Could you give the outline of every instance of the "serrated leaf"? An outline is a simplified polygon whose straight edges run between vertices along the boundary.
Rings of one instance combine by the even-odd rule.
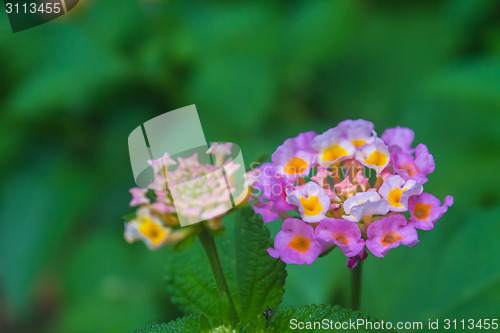
[[[228,327],[220,326],[214,328],[210,327],[208,321],[203,316],[189,315],[188,316],[182,317],[174,321],[168,323],[158,324],[149,325],[141,329],[135,330],[134,333],[190,333],[194,332],[199,333],[235,333],[240,330],[234,330]],[[262,330],[257,331],[253,330],[249,331],[247,330],[244,332],[251,333],[253,332],[258,333],[265,332]]]
[[[269,237],[269,231],[263,224],[262,218],[253,214],[248,210],[242,210],[237,222],[235,233],[235,237],[238,290],[240,303],[238,309],[240,319],[244,325],[253,321],[256,314],[261,315],[264,310],[269,306],[276,306],[281,300],[283,293],[283,287],[286,276],[285,264],[280,260],[273,259],[267,252],[267,248],[273,247]]]
[[[201,317],[193,315],[187,315],[189,316],[182,317],[174,321],[168,323],[149,325],[141,329],[135,330],[134,333],[181,333],[204,332],[208,332],[208,330],[202,331]]]
[[[288,307],[280,310],[274,315],[270,321],[268,332],[274,332],[278,333],[287,332],[294,332],[298,330],[312,332],[347,332],[349,331],[361,333],[366,332],[373,332],[373,330],[364,330],[365,325],[361,325],[354,329],[347,330],[343,329],[339,330],[335,330],[335,323],[340,322],[356,322],[360,319],[374,323],[377,321],[359,312],[345,309],[337,305],[333,306],[329,305],[308,305],[300,308]],[[314,322],[318,322],[322,323],[326,318],[328,322],[328,328],[323,327],[318,328],[318,324],[314,329]],[[377,332],[394,332],[389,330],[377,330]],[[312,329],[308,329],[307,323],[311,323]],[[299,326],[301,322],[305,326]],[[333,322],[333,329],[331,326]]]
[[[269,232],[260,218],[256,217],[246,209],[227,217],[225,222],[228,232],[222,236],[215,238],[223,270],[243,327],[250,323],[254,323],[259,320],[263,311],[269,306],[273,307],[278,305],[281,301],[286,274],[284,263],[269,256],[267,250],[270,244]],[[220,315],[219,308],[219,298],[212,273],[205,254],[199,242],[195,242],[193,246],[184,252],[177,254],[170,259],[167,277],[168,286],[172,296],[172,301],[177,304],[186,312],[202,314],[213,320],[218,320]],[[239,215],[235,222],[233,215]]]

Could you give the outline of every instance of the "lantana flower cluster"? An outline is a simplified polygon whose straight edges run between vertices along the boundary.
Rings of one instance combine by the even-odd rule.
[[[192,223],[203,221],[212,230],[222,229],[222,217],[232,208],[229,201],[228,192],[233,186],[235,172],[239,169],[240,165],[232,162],[231,158],[225,159],[231,152],[232,143],[213,143],[206,153],[212,155],[216,163],[212,164],[201,163],[197,153],[187,158],[177,158],[177,163],[167,152],[160,159],[148,161],[154,172],[154,180],[145,188],[135,187],[129,190],[132,196],[130,206],[136,208],[135,217],[125,222],[124,238],[130,243],[142,240],[150,250],[155,250],[167,244],[174,244],[197,232],[198,228],[196,224],[182,227],[179,220],[181,216]],[[223,171],[227,177],[222,176]]]
[[[262,216],[265,223],[282,218],[282,230],[276,235],[273,248],[268,249],[269,254],[289,264],[310,265],[321,254],[335,247],[339,248],[347,258],[347,266],[352,269],[368,256],[367,248],[376,257],[384,257],[390,249],[403,245],[411,247],[419,242],[417,229],[430,230],[453,203],[453,197],[447,196],[443,203],[432,194],[424,192],[424,185],[435,168],[434,158],[423,143],[412,148],[414,133],[411,129],[399,127],[387,129],[379,138],[372,122],[359,119],[345,121],[321,134],[306,132],[285,141],[273,154],[271,163],[265,163],[252,171],[254,191],[253,209]]]

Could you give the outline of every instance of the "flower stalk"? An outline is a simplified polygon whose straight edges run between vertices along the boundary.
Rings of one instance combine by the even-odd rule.
[[[224,275],[217,251],[214,238],[210,230],[202,223],[200,223],[201,229],[198,235],[198,237],[204,249],[210,264],[213,273],[220,299],[221,322],[225,323],[229,322],[233,329],[239,321],[238,315],[228,286]]]
[[[361,289],[362,269],[363,263],[361,260],[357,265],[356,267],[351,270],[351,306],[352,310],[356,310],[356,311],[360,310],[361,293]]]

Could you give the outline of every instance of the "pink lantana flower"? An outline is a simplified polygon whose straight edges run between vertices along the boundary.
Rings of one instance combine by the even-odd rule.
[[[154,177],[151,183],[144,189],[136,188],[131,189],[132,198],[131,205],[137,207],[135,214],[127,215],[125,226],[125,239],[130,242],[142,240],[152,251],[166,244],[175,244],[201,229],[187,225],[201,222],[214,230],[222,228],[220,220],[221,216],[228,213],[238,203],[233,204],[231,197],[235,192],[236,186],[235,172],[242,166],[229,159],[223,164],[225,156],[231,153],[232,143],[215,143],[206,151],[215,155],[216,163],[223,163],[218,166],[208,163],[201,163],[196,153],[186,158],[178,158],[175,162],[167,152],[158,159],[148,161],[154,172]]]
[[[405,179],[423,180],[424,183],[428,181],[426,176],[434,171],[435,167],[435,163],[432,154],[429,153],[427,146],[423,144],[419,144],[414,150],[414,153],[409,153],[401,152],[399,146],[391,152],[394,170]]]
[[[347,260],[347,266],[349,269],[353,269],[361,262],[365,260],[368,256],[368,254],[364,248],[358,253],[358,254],[352,257],[348,257]]]
[[[175,208],[172,201],[169,196],[168,192],[165,190],[155,190],[154,192],[156,196],[156,200],[155,202],[151,204],[150,208],[162,214],[171,214],[176,212]]]
[[[317,133],[313,131],[309,131],[309,132],[300,133],[298,136],[292,139],[295,143],[297,151],[304,151],[312,153],[316,153],[312,147],[311,148],[311,143],[314,138],[318,135]]]
[[[364,177],[363,171],[358,171],[352,181],[353,184],[356,184],[360,186],[360,190],[362,191],[366,191],[370,187],[369,180],[368,178]]]
[[[252,171],[256,171],[256,176],[257,180],[253,183],[253,188],[259,192],[258,194],[263,197],[267,199],[271,199],[271,184],[272,180],[276,177],[276,167],[271,163],[264,163]]]
[[[315,182],[322,187],[328,186],[329,185],[328,178],[333,174],[329,170],[321,166],[317,166],[317,171],[315,175],[311,177],[311,180]]]
[[[352,142],[345,138],[341,137],[342,132],[337,128],[333,128],[314,138],[311,144],[312,148],[317,152],[317,160],[320,165],[327,168],[342,160],[353,157],[356,152],[356,148]]]
[[[263,222],[269,222],[277,220],[280,216],[279,214],[279,210],[275,207],[273,202],[269,200],[266,200],[262,198],[258,198],[258,201],[253,204],[253,208],[256,214],[260,214],[263,218]]]
[[[405,181],[403,178],[398,175],[396,175],[386,180],[382,185],[379,190],[381,196],[388,201],[389,205],[389,210],[396,212],[403,212],[408,210],[408,201],[411,196],[422,194],[423,188],[421,183],[414,180],[409,180]]]
[[[379,174],[389,165],[390,159],[390,155],[389,150],[383,140],[376,138],[372,143],[368,144],[362,146],[358,152],[356,158],[365,166],[374,169]]]
[[[401,176],[406,180],[411,179],[417,180],[422,180],[425,184],[428,180],[426,176],[434,171],[435,167],[434,158],[430,153],[426,145],[420,144],[414,149],[411,148],[414,138],[414,133],[411,129],[399,127],[387,129],[382,136],[382,140],[390,147],[392,164],[395,172]]]
[[[215,158],[215,166],[219,167],[223,165],[225,157],[229,155],[230,157],[231,153],[232,143],[220,143],[214,142],[207,151],[206,153],[209,154],[213,155]]]
[[[311,265],[323,250],[323,246],[314,239],[314,228],[300,219],[288,218],[283,222],[281,231],[276,235],[274,243],[274,248],[269,248],[268,253],[275,258],[281,258],[281,260],[288,264]]]
[[[385,130],[381,137],[386,144],[389,148],[398,147],[400,148],[401,152],[406,153],[412,153],[411,147],[414,139],[414,131],[410,129],[397,126],[394,128],[390,128]]]
[[[290,192],[287,196],[287,202],[298,207],[300,213],[303,220],[307,222],[318,222],[324,218],[325,214],[328,210],[331,202],[330,198],[324,189],[314,182],[309,182],[296,190]]]
[[[433,230],[436,221],[439,220],[453,204],[454,201],[452,196],[446,196],[443,204],[441,207],[441,201],[430,193],[423,193],[418,196],[411,197],[409,201],[409,210],[411,215],[409,223],[418,229],[425,230]]]
[[[169,167],[177,164],[170,156],[167,152],[163,156],[158,159],[154,160],[148,160],[148,162],[153,169],[154,173],[157,174],[161,174],[165,175],[169,169]]]
[[[369,217],[370,219],[374,215],[384,215],[388,213],[389,209],[389,203],[383,198],[381,198],[380,194],[375,191],[369,191],[365,192],[360,192],[353,196],[345,200],[343,207],[347,215],[341,216],[348,221],[359,222],[361,219]]]
[[[132,200],[131,200],[129,205],[132,207],[141,205],[149,203],[150,201],[146,196],[146,195],[148,191],[149,190],[136,187],[133,188],[128,191],[130,192],[132,196]]]
[[[378,257],[384,257],[390,249],[395,248],[402,244],[411,247],[418,243],[418,234],[415,228],[411,225],[407,224],[406,218],[400,214],[387,216],[370,224],[367,230],[368,241],[366,239],[366,245],[373,254]]]
[[[352,257],[358,254],[364,247],[364,241],[359,227],[354,223],[340,219],[330,218],[324,218],[316,228],[315,231],[315,238],[320,241],[326,243],[332,243],[339,247],[346,257]]]
[[[271,180],[271,200],[274,204],[276,208],[280,210],[285,211],[291,210],[296,208],[296,206],[287,202],[287,192],[292,191],[293,189],[293,183],[291,183],[285,178],[278,175]]]
[[[340,136],[348,140],[356,147],[360,147],[366,144],[372,143],[377,136],[374,130],[374,124],[368,121],[361,119],[355,120],[346,120],[339,123],[337,127],[340,132]]]
[[[171,232],[171,229],[164,225],[159,218],[151,214],[147,208],[140,208],[137,212],[137,217],[125,224],[125,228],[124,237],[127,242],[131,243],[141,239],[150,250],[156,250],[165,244]]]
[[[412,246],[418,242],[418,236],[415,228],[429,230],[454,202],[451,196],[446,197],[443,206],[437,198],[423,192],[423,184],[427,182],[427,176],[434,171],[434,159],[425,145],[419,144],[413,149],[414,132],[410,129],[399,127],[388,129],[379,139],[372,123],[360,119],[345,121],[319,135],[313,132],[300,133],[297,137],[286,140],[273,155],[273,161],[253,170],[259,175],[253,183],[257,192],[251,200],[256,213],[260,213],[266,222],[300,215],[303,228],[314,232],[307,245],[316,240],[328,250],[338,246],[347,258],[347,266],[352,269],[368,256],[364,244],[376,256],[383,257],[389,249],[401,244]],[[293,230],[283,230],[276,239],[282,241],[287,234],[290,238]],[[284,245],[279,248],[288,253],[296,253]],[[405,215],[396,214],[410,210],[408,223]],[[291,263],[305,263],[305,260],[286,260]],[[269,252],[283,259],[275,250]],[[287,168],[301,172],[287,172]],[[293,169],[292,165],[305,167]]]
[[[349,175],[345,178],[339,183],[334,185],[337,194],[344,197],[348,198],[356,194],[358,189],[357,190],[358,185],[352,183]]]
[[[272,156],[273,163],[276,167],[276,171],[277,173],[286,177],[292,179],[309,174],[315,156],[309,150],[300,150],[295,140],[293,139],[289,139],[284,142],[284,144],[278,147]]]

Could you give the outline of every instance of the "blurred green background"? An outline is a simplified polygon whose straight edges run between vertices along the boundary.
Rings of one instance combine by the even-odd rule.
[[[85,1],[59,20],[12,35],[6,14],[0,13],[0,171],[0,332],[126,332],[155,321],[166,321],[182,315],[169,301],[163,277],[170,248],[150,253],[143,244],[128,245],[123,239],[122,216],[130,211],[128,189],[134,185],[127,149],[127,135],[137,126],[161,113],[195,103],[208,141],[232,141],[241,146],[248,165],[262,153],[270,154],[287,138],[309,130],[321,132],[336,125],[340,120],[363,118],[374,122],[380,135],[385,128],[399,125],[414,128],[417,141],[427,144],[438,165],[425,189],[442,199],[448,194],[455,196],[455,204],[432,232],[420,232],[421,243],[411,249],[404,247],[391,251],[384,260],[371,256],[364,266],[362,311],[383,320],[424,320],[431,318],[500,318],[500,172],[500,3],[496,1],[304,1],[246,2],[242,1],[184,2],[153,0]],[[289,266],[284,305],[330,302],[348,305],[349,275],[343,256],[336,252],[307,267]]]

